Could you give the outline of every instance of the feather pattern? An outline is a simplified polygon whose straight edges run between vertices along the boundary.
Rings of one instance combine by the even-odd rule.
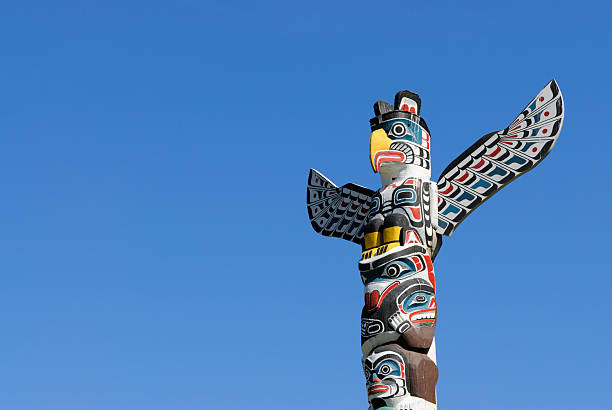
[[[457,158],[443,171],[438,181],[438,232],[450,236],[456,228],[471,212],[514,179],[532,169],[544,159],[552,149],[562,128],[564,112],[562,95],[556,82],[552,80],[526,107],[506,129],[485,135]]]
[[[309,176],[307,190],[307,206],[310,221],[315,231],[325,236],[342,238],[360,244],[363,237],[363,226],[371,208],[372,198],[375,192],[367,188],[351,183],[338,187],[318,171],[311,169]]]

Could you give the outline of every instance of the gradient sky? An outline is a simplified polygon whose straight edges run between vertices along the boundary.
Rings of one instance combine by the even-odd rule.
[[[437,327],[439,408],[450,410],[610,410],[612,398],[610,219],[610,77],[611,65],[610,2],[514,1],[510,2],[180,1],[4,1],[0,7],[0,188],[0,410],[259,410],[366,409],[366,397],[360,359],[359,324],[363,293],[357,269],[358,245],[317,235],[308,222],[305,201],[306,177],[312,166],[340,185],[351,181],[377,190],[380,180],[370,169],[368,155],[369,120],[376,99],[391,100],[398,89],[412,89],[423,97],[422,113],[432,132],[433,177],[484,133],[505,128],[551,78],[557,79],[567,104],[564,128],[552,154],[532,172],[515,181],[470,216],[444,244],[436,261],[439,318]]]

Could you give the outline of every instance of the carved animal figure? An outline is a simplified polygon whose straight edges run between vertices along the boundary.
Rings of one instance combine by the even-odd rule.
[[[460,223],[475,209],[514,179],[534,168],[552,149],[562,128],[564,112],[562,95],[556,82],[552,80],[505,129],[485,135],[447,166],[436,183],[430,180],[430,131],[425,121],[420,115],[421,101],[418,95],[409,91],[398,91],[393,105],[381,100],[374,104],[375,117],[371,119],[370,160],[374,172],[380,173],[382,186],[377,192],[351,183],[338,187],[316,170],[311,169],[307,189],[307,205],[309,218],[315,231],[323,235],[341,238],[360,244],[362,248],[359,270],[365,289],[365,302],[362,313],[361,328],[363,362],[370,409],[436,410],[436,385],[438,376],[434,336],[437,313],[433,262],[442,244],[442,237],[451,235]]]

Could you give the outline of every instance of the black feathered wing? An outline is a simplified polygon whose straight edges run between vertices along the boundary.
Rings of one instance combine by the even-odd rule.
[[[315,231],[325,236],[342,238],[360,244],[363,237],[363,226],[370,209],[373,196],[375,192],[367,188],[351,183],[338,187],[316,170],[311,169],[308,180],[307,193],[307,205],[309,218]]]
[[[553,147],[561,131],[564,114],[563,98],[557,84],[553,79],[527,106],[513,123],[505,129],[485,135],[457,158],[443,171],[438,181],[438,232],[450,236],[456,228],[471,212],[514,179],[532,169],[543,160]]]

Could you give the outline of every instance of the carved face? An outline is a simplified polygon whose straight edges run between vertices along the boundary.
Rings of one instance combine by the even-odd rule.
[[[409,321],[413,326],[426,325],[435,323],[436,317],[436,303],[435,296],[432,289],[425,289],[416,291],[404,299],[402,300],[404,293],[398,299],[398,305],[402,313],[408,315]]]
[[[366,379],[366,386],[369,400],[376,398],[385,398],[402,396],[406,394],[406,365],[403,357],[398,353],[391,351],[384,351],[380,353],[373,353],[363,360],[363,366]]]
[[[363,366],[366,379],[366,386],[369,400],[373,408],[378,408],[382,405],[391,408],[415,408],[407,402],[414,397],[419,397],[435,404],[435,386],[438,374],[436,364],[425,354],[406,350],[399,345],[393,343],[377,347],[363,359]],[[416,408],[431,408],[429,406]]]
[[[426,278],[433,281],[433,268],[431,261],[424,248],[420,245],[401,250],[371,263],[360,263],[361,278],[365,286],[365,305],[367,311],[375,311],[383,305],[387,297],[397,298],[400,291],[403,296],[402,302],[410,294],[404,295],[405,286],[409,286],[407,282],[414,276]],[[422,297],[417,300],[407,302],[406,308],[416,306],[421,301]],[[394,311],[404,305],[401,304],[392,309]],[[428,289],[433,293],[433,287],[429,286]],[[395,305],[394,301],[390,303]]]
[[[370,157],[372,166],[375,172],[379,172],[383,165],[395,163],[412,164],[420,166],[429,170],[430,166],[429,161],[430,135],[422,126],[408,118],[395,118],[380,123],[372,132],[370,140]]]
[[[434,338],[437,311],[436,306],[435,291],[430,282],[422,277],[412,277],[404,280],[389,280],[373,281],[366,285],[365,300],[365,305],[362,311],[361,331],[362,341],[362,349],[365,354],[378,345],[397,340],[401,337],[410,347],[428,349]]]

